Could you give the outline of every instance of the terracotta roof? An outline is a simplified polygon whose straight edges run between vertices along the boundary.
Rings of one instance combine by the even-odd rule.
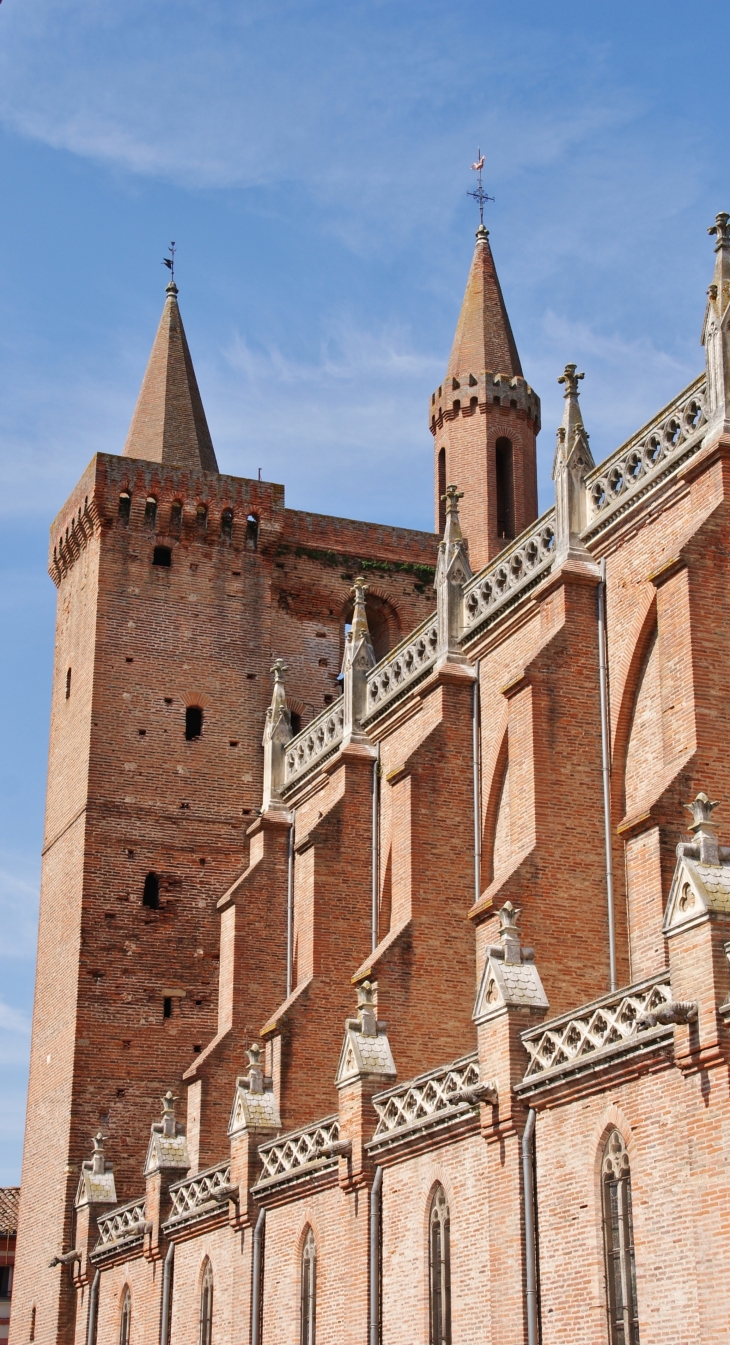
[[[522,369],[506,309],[489,242],[487,230],[481,225],[477,233],[477,241],[450,357],[446,376],[460,378],[485,371],[522,377]]]
[[[0,1188],[0,1234],[17,1233],[20,1192],[20,1187],[10,1187],[8,1188]]]
[[[167,288],[167,297],[123,452],[124,456],[197,470],[217,472],[218,467],[177,300],[177,286],[172,282]]]

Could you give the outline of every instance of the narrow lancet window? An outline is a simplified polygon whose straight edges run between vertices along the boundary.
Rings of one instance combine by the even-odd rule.
[[[316,1319],[316,1243],[311,1227],[307,1230],[302,1253],[301,1284],[301,1318],[300,1345],[315,1345]]]
[[[430,1331],[430,1345],[451,1345],[451,1277],[450,1254],[450,1217],[446,1194],[443,1187],[439,1186],[434,1193],[431,1205],[429,1224]]]
[[[213,1275],[211,1263],[206,1259],[202,1278],[200,1306],[200,1316],[199,1345],[211,1345],[212,1339],[213,1286]]]
[[[246,545],[249,550],[257,550],[258,542],[259,519],[254,515],[250,513],[247,517],[246,532]]]
[[[618,1130],[614,1130],[609,1136],[604,1152],[602,1169],[603,1218],[609,1336],[611,1345],[639,1345],[639,1328],[637,1304],[629,1158],[623,1138]]]
[[[118,512],[119,517],[125,524],[129,521],[131,505],[131,496],[129,492],[125,491],[120,494]]]
[[[122,1298],[120,1318],[119,1341],[119,1345],[130,1345],[131,1315],[131,1295],[128,1287],[125,1287]]]
[[[203,716],[202,708],[195,706],[187,706],[186,711],[185,736],[187,741],[191,741],[200,737],[202,732]]]
[[[208,512],[207,507],[203,504],[198,504],[196,511],[196,526],[199,532],[205,532],[207,528],[208,518]]]
[[[437,470],[438,510],[438,532],[441,537],[445,531],[446,517],[446,504],[445,500],[446,484],[446,457],[445,448],[443,447],[438,451]]]
[[[145,878],[143,893],[143,905],[151,909],[159,909],[159,879],[157,874],[153,872],[149,872]]]
[[[148,496],[146,500],[145,511],[145,522],[148,527],[154,529],[157,517],[157,499],[153,496]]]
[[[171,506],[170,523],[170,531],[174,533],[179,533],[181,528],[183,507],[182,502],[178,501],[174,501]]]
[[[233,529],[233,511],[229,508],[222,511],[221,518],[221,535],[225,538],[231,540]]]
[[[513,444],[507,437],[501,437],[496,441],[495,456],[497,507],[497,536],[502,539],[512,539],[515,535],[514,486],[513,459]]]
[[[70,700],[71,690],[72,670],[70,666],[67,671],[66,677],[65,692],[65,698]]]

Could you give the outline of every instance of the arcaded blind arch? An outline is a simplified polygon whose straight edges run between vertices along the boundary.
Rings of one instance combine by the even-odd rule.
[[[450,1215],[445,1189],[439,1185],[434,1192],[431,1203],[429,1221],[430,1345],[451,1345],[451,1267],[450,1244]]]
[[[613,1130],[609,1136],[604,1150],[602,1166],[602,1197],[608,1322],[610,1345],[639,1345],[639,1328],[637,1304],[629,1158],[623,1138],[618,1130]]]
[[[131,1319],[131,1294],[127,1285],[123,1292],[121,1303],[119,1337],[119,1345],[130,1345]]]
[[[661,785],[663,762],[663,735],[660,672],[660,647],[656,626],[649,640],[639,676],[626,753],[625,774],[625,808],[627,815],[652,802]]]
[[[301,1312],[300,1345],[315,1345],[316,1331],[316,1243],[313,1231],[310,1226],[306,1233],[302,1253],[301,1276]]]
[[[213,1274],[211,1262],[206,1257],[201,1282],[199,1336],[199,1345],[211,1345],[212,1337],[213,1289]]]

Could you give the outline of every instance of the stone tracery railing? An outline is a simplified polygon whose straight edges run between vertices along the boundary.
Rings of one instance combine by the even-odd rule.
[[[220,1208],[222,1202],[216,1200],[216,1192],[225,1192],[230,1186],[231,1168],[228,1160],[171,1186],[172,1210],[165,1227],[199,1216],[207,1208]]]
[[[462,640],[468,637],[480,624],[540,577],[545,576],[551,568],[555,557],[555,512],[554,506],[496,556],[490,563],[464,586],[462,616]]]
[[[623,1047],[632,1045],[647,1030],[639,1025],[640,1018],[660,1006],[672,1002],[668,971],[605,997],[575,1013],[565,1015],[547,1024],[543,1024],[522,1034],[522,1040],[529,1056],[529,1063],[519,1089],[546,1076],[591,1063],[598,1056],[618,1051]],[[666,1027],[652,1032],[671,1032]]]
[[[333,1115],[259,1146],[259,1151],[262,1161],[262,1170],[257,1187],[296,1177],[304,1172],[317,1171],[337,1164],[337,1154],[327,1151],[339,1141],[339,1120],[337,1115]]]
[[[437,615],[435,611],[419,625],[406,639],[402,641],[367,675],[367,706],[365,723],[401,695],[403,691],[422,677],[436,663],[437,649]]]
[[[319,715],[288,744],[285,757],[285,767],[284,788],[287,788],[299,780],[339,746],[343,737],[344,711],[344,699],[342,695]]]
[[[97,1252],[108,1249],[136,1238],[141,1239],[145,1231],[146,1219],[145,1198],[143,1197],[116,1208],[108,1214],[98,1219],[98,1227],[99,1237],[94,1250]]]
[[[460,1113],[467,1113],[474,1104],[463,1096],[464,1091],[478,1087],[480,1080],[479,1063],[474,1054],[420,1076],[416,1079],[375,1096],[372,1100],[379,1118],[374,1137],[367,1148],[378,1147],[412,1130],[448,1120]]]
[[[625,499],[663,478],[673,466],[700,448],[705,419],[706,376],[702,375],[697,379],[645,426],[596,467],[588,476],[586,484],[589,500],[589,523],[582,536],[590,535],[604,515],[617,501]]]

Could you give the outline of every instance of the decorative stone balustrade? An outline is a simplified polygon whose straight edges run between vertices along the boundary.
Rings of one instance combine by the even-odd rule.
[[[228,1193],[231,1189],[230,1182],[231,1171],[229,1162],[224,1162],[171,1186],[172,1211],[164,1227],[168,1228],[213,1212],[223,1204]]]
[[[465,586],[463,596],[462,639],[466,639],[488,618],[549,572],[555,559],[555,511],[552,507],[496,557]]]
[[[133,1241],[142,1240],[146,1227],[145,1197],[143,1197],[116,1208],[110,1213],[98,1219],[99,1238],[94,1249],[95,1253],[108,1251]]]
[[[259,1151],[262,1161],[262,1173],[255,1189],[264,1188],[276,1183],[290,1180],[337,1165],[337,1153],[330,1150],[339,1142],[339,1122],[337,1114],[323,1119],[308,1127],[302,1128],[259,1146]]]
[[[344,710],[344,699],[341,695],[336,701],[317,717],[288,744],[285,757],[285,768],[284,789],[287,790],[333,753],[341,743],[343,738]]]
[[[623,1051],[635,1049],[645,1041],[653,1041],[658,1035],[671,1034],[672,1026],[662,1025],[647,1029],[639,1020],[672,1001],[668,972],[659,975],[598,1000],[575,1013],[565,1015],[522,1034],[522,1040],[529,1057],[529,1064],[518,1090],[524,1092],[537,1083],[564,1073],[592,1066]]]
[[[367,707],[364,719],[366,723],[392,703],[424,676],[436,662],[437,650],[437,616],[434,612],[405,640],[396,646],[370,673],[367,680]]]
[[[687,458],[699,450],[706,421],[705,409],[706,378],[703,374],[697,379],[651,421],[592,471],[585,482],[589,500],[589,522],[583,537],[597,530],[598,523],[617,501],[633,499],[661,481]]]
[[[379,1119],[375,1134],[367,1149],[373,1151],[416,1130],[435,1127],[467,1113],[476,1105],[477,1099],[473,1093],[480,1088],[480,1073],[476,1053],[420,1076],[414,1080],[376,1095],[372,1100]]]

